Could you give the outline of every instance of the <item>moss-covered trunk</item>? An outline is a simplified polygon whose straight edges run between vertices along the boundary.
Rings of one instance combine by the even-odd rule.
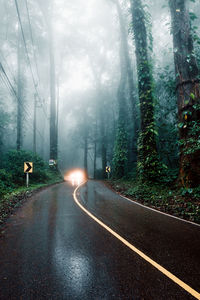
[[[121,50],[124,57],[124,63],[125,65],[128,82],[128,86],[129,98],[132,110],[132,127],[133,131],[132,135],[133,137],[131,143],[131,162],[133,158],[135,161],[137,157],[137,150],[138,128],[138,123],[137,112],[136,107],[137,99],[136,95],[137,91],[134,81],[133,71],[132,64],[129,51],[128,40],[128,31],[126,27],[125,18],[124,18],[122,9],[118,0],[115,0],[118,15],[119,19],[120,30],[121,44],[122,49]]]
[[[200,144],[199,140],[200,132],[200,96],[199,73],[194,53],[193,40],[191,32],[189,13],[186,7],[185,0],[169,0],[169,4],[171,13],[174,51],[174,56],[176,79],[176,86],[178,105],[179,131],[180,137],[180,169],[179,176],[181,184],[186,187],[194,187],[200,185]]]
[[[151,69],[150,60],[148,56],[147,33],[145,22],[145,17],[144,10],[142,5],[141,0],[131,0],[131,4],[132,20],[135,43],[136,51],[137,68],[138,76],[138,87],[140,104],[141,124],[141,130],[139,139],[138,154],[138,161],[137,165],[139,173],[142,179],[153,180],[157,177],[159,172],[160,172],[158,167],[159,163],[155,137],[156,131],[155,132],[154,111],[153,82]]]
[[[123,42],[121,39],[120,52],[120,59],[121,75],[118,90],[117,96],[118,102],[118,124],[117,128],[115,144],[114,151],[113,163],[114,171],[114,177],[117,178],[121,178],[126,175],[126,168],[128,156],[128,152],[127,131],[127,113],[125,89],[126,85],[127,77],[126,63],[124,53],[124,47]]]

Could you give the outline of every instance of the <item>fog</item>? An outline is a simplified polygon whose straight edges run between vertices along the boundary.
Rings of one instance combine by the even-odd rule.
[[[1,41],[0,60],[2,65],[0,87],[0,109],[2,121],[1,138],[1,153],[16,148],[17,131],[21,130],[20,147],[26,150],[36,151],[47,163],[50,158],[58,161],[58,166],[62,172],[74,167],[87,169],[90,177],[101,176],[106,165],[113,166],[115,159],[120,110],[119,90],[122,83],[124,91],[123,106],[125,108],[124,119],[127,135],[127,157],[126,174],[134,172],[137,160],[137,140],[141,127],[141,118],[138,92],[138,75],[135,42],[131,11],[130,1],[100,0],[67,0],[24,0],[20,1],[6,0],[1,0],[0,26],[0,37]],[[148,45],[148,54],[151,62],[154,85],[155,111],[155,120],[158,133],[157,144],[160,158],[167,166],[178,166],[178,150],[175,142],[178,134],[177,125],[177,102],[175,94],[170,89],[175,81],[174,62],[174,55],[171,19],[168,1],[162,0],[142,0],[145,14]],[[123,49],[124,38],[127,42],[129,59],[134,88],[134,95],[130,96],[127,75],[123,68]],[[192,20],[192,25],[199,34],[200,1],[186,1]],[[125,29],[119,29],[121,25],[117,5],[119,5]],[[17,121],[19,117],[18,105],[21,105],[21,128],[17,127]],[[195,52],[198,59],[200,55],[198,42],[195,42]],[[36,110],[34,118],[34,99],[36,99]],[[56,145],[57,149],[49,149]],[[36,135],[34,140],[34,125]]]

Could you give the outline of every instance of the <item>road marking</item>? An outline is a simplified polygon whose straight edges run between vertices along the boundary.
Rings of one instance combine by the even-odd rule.
[[[130,249],[136,253],[146,261],[148,262],[158,270],[181,287],[195,298],[200,300],[200,294],[185,283],[166,269],[157,263],[141,251],[131,244],[117,233],[111,229],[111,228],[106,225],[91,213],[82,205],[79,202],[76,194],[78,189],[82,186],[85,182],[81,184],[74,190],[73,196],[76,203],[84,212],[100,225],[114,236]]]
[[[115,193],[119,196],[133,203],[134,204],[141,206],[145,208],[161,214],[165,215],[165,216],[173,218],[183,222],[188,223],[192,225],[194,225],[200,227],[200,224],[195,223],[191,221],[185,220],[175,216],[169,214],[158,210],[142,204],[126,197],[117,192],[112,191]]]
[[[121,197],[122,198],[132,203],[145,208],[153,211],[157,213],[162,214],[169,217],[173,218],[186,223],[200,227],[200,224],[194,223],[194,222],[183,219],[180,218],[169,214],[158,210],[154,208],[148,206],[140,203],[134,200],[124,196],[118,192],[116,192],[113,188],[109,187],[106,185],[104,185],[108,188],[114,193]]]

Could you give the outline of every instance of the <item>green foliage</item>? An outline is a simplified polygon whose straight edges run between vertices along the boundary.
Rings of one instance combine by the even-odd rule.
[[[158,75],[156,82],[156,90],[155,90],[157,101],[155,109],[155,114],[156,126],[158,129],[158,134],[157,143],[159,155],[161,160],[164,164],[168,166],[168,170],[167,177],[169,177],[170,172],[174,172],[173,170],[178,168],[179,162],[179,156],[178,139],[177,116],[177,102],[175,93],[176,87],[176,83],[174,73],[174,68],[168,65],[164,68],[159,70]],[[173,177],[172,175],[172,180],[174,180]]]
[[[198,65],[199,69],[200,67],[200,40],[199,31],[199,27],[195,25],[195,21],[197,18],[197,16],[192,12],[190,12],[190,17],[192,25],[192,33],[195,49],[195,55]],[[194,2],[196,1],[194,0],[189,0]]]
[[[47,166],[45,163],[38,155],[31,152],[26,151],[22,150],[20,151],[14,150],[7,152],[4,158],[3,166],[7,173],[8,172],[12,177],[12,182],[17,185],[19,186],[24,184],[25,180],[24,167],[24,162],[33,162],[33,168],[34,172],[30,175],[31,181],[32,182],[39,182],[43,183],[43,182],[47,181],[48,177],[46,172],[47,170]]]
[[[160,92],[160,89],[164,89],[167,93],[168,95],[172,97],[175,96],[176,92],[175,94],[176,87],[176,83],[174,75],[174,70],[167,65],[162,69],[158,71],[158,78],[157,85],[156,85],[159,92]]]
[[[200,39],[197,45],[195,51],[196,49],[196,57],[199,69],[200,69]]]
[[[199,165],[200,143],[200,122],[199,118],[200,114],[200,106],[198,103],[198,99],[196,96],[192,98],[194,105],[188,105],[182,113],[182,122],[179,123],[178,126],[180,129],[181,134],[181,138],[179,142],[181,158],[181,177],[180,177],[182,185],[185,187],[194,187],[198,186],[199,182]],[[190,190],[186,191],[189,192]]]
[[[50,184],[62,181],[62,177],[58,170],[51,170],[48,166],[37,154],[23,150],[19,151],[13,150],[5,154],[2,165],[3,167],[0,171],[0,197],[2,198],[6,194],[11,195],[16,192],[20,193],[21,189],[26,189],[25,184],[26,181],[24,171],[24,162],[33,162],[33,173],[30,174],[30,187],[36,185],[36,187],[40,186],[44,186],[46,184]]]
[[[3,140],[4,135],[6,126],[9,124],[10,117],[8,113],[4,112],[5,111],[0,108],[0,152],[2,152]]]
[[[144,143],[141,139],[145,139],[145,135],[149,135],[152,134],[158,135],[156,130],[152,128],[156,126],[149,126],[146,128],[150,131],[148,133],[148,131],[144,134],[141,133],[139,137],[138,143],[139,159],[137,165],[138,177],[139,181],[144,182],[150,182],[166,184],[170,184],[175,181],[178,175],[178,168],[176,168],[176,164],[173,164],[173,168],[172,168],[170,163],[166,160],[165,162],[163,158],[162,161],[158,156],[157,152],[152,150],[152,148],[148,145],[147,144],[144,148]],[[165,149],[165,155],[167,156],[169,153],[169,149]],[[153,135],[149,138],[153,142]],[[168,131],[167,134],[169,134]]]
[[[182,152],[183,153],[186,155],[190,155],[196,152],[200,151],[200,121],[188,121],[188,118],[186,118],[185,117],[184,122],[179,123],[178,126],[180,128],[183,130],[187,130],[188,132],[188,138],[179,140],[179,145],[181,146]],[[198,104],[194,104],[192,107],[194,115],[194,111],[195,112],[199,114],[200,109],[200,105]],[[191,116],[192,114],[192,112],[190,111],[185,111],[183,112],[184,116]]]
[[[163,175],[163,172],[164,166],[160,163],[157,151],[155,146],[151,146],[155,144],[155,135],[157,135],[157,132],[154,124],[150,124],[150,125],[146,127],[146,131],[139,134],[138,143],[138,154],[139,152],[137,165],[138,177],[140,181],[160,181]]]
[[[113,171],[114,169],[113,176],[116,178],[122,178],[125,174],[126,166],[128,158],[128,144],[127,133],[125,127],[123,123],[120,124],[118,128],[117,133],[114,150],[113,165]]]
[[[147,206],[149,206],[161,211],[171,214],[184,219],[200,223],[200,207],[199,203],[200,193],[200,187],[193,189],[178,189],[174,184],[169,187],[165,185],[138,181],[134,180],[118,180],[116,181],[112,181],[110,182],[112,186],[115,190],[128,197]]]
[[[190,20],[193,21],[197,19],[198,18],[195,13],[191,12],[189,12]]]
[[[10,192],[15,187],[12,181],[12,175],[7,172],[5,171],[7,170],[1,169],[0,170],[0,197],[4,194]]]
[[[137,69],[138,73],[138,86],[140,105],[141,127],[141,131],[139,135],[138,144],[138,156],[137,169],[139,178],[141,181],[145,180],[156,180],[160,175],[162,169],[160,165],[159,160],[156,144],[156,137],[158,133],[155,127],[154,116],[155,101],[154,94],[154,84],[151,59],[149,57],[149,49],[152,50],[153,44],[153,40],[151,34],[151,17],[145,12],[141,2],[137,0],[132,6],[133,27],[136,44]],[[148,44],[151,46],[148,48]]]
[[[193,198],[193,199],[198,198],[200,199],[200,187],[194,188],[188,188],[182,187],[180,191],[180,194],[183,196]]]
[[[60,173],[57,171],[48,170],[47,172],[48,178],[48,182],[46,183],[31,183],[31,184],[28,188],[24,185],[19,187],[12,184],[12,175],[7,173],[5,170],[0,170],[0,225],[4,222],[13,211],[17,207],[21,206],[23,203],[27,198],[28,197],[32,195],[32,192],[49,185],[61,182],[63,179]]]

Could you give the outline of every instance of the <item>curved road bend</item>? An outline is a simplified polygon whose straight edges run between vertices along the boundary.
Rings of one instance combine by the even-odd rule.
[[[82,300],[97,299],[187,299],[195,299],[192,296],[152,266],[123,244],[83,212],[74,201],[72,196],[74,188],[65,182],[42,191],[35,195],[9,219],[0,240],[0,299],[24,299],[78,299]],[[160,214],[133,203],[117,195],[106,187],[102,182],[90,181],[80,189],[77,195],[83,205],[101,220],[143,252],[196,290],[200,292],[200,262],[199,255],[200,227]]]

